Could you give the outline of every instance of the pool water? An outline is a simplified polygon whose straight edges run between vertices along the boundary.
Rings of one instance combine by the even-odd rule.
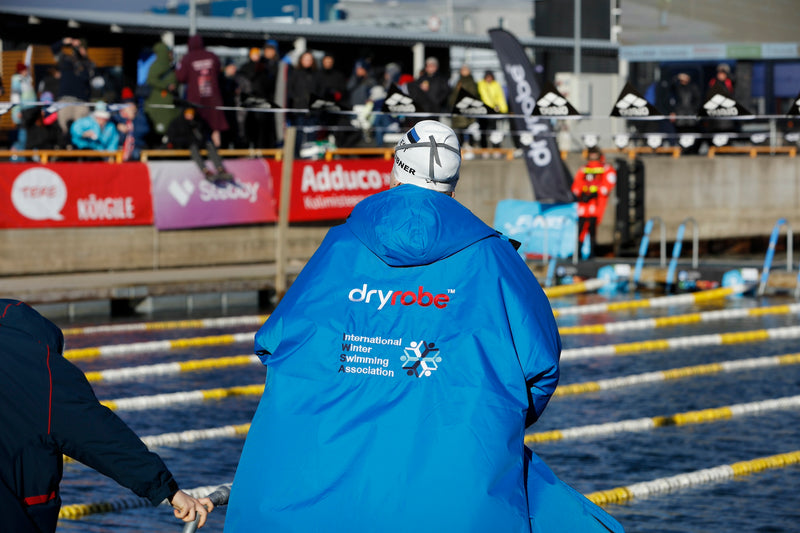
[[[534,449],[559,477],[584,494],[800,449],[800,408],[768,411],[699,424],[675,425],[646,430],[536,443]],[[630,532],[800,532],[800,464],[716,482],[706,483],[605,507]],[[572,396],[555,397],[530,433],[639,418],[648,418],[800,394],[800,364],[785,365],[664,381]],[[800,339],[785,339],[563,360],[561,384],[585,382],[692,365],[800,352]],[[199,403],[117,412],[140,436],[249,423],[258,403],[259,396],[238,396]],[[234,437],[155,447],[184,489],[232,482],[244,438]],[[93,383],[97,396],[102,400],[264,383],[265,369],[260,364],[249,365],[113,383]],[[564,349],[659,339],[800,325],[798,314],[777,314],[606,334],[562,336]],[[90,515],[77,520],[60,520],[59,531],[104,532],[180,531],[183,525],[172,517],[171,509],[161,505]],[[732,298],[699,306],[647,307],[624,311],[559,317],[559,326],[616,322],[721,309],[750,308],[792,303],[789,299],[777,296],[765,298]],[[253,343],[158,351],[76,361],[81,370],[88,371],[249,354]],[[61,490],[64,505],[116,501],[132,497],[132,493],[83,465],[67,463]],[[67,349],[255,331],[257,326],[244,326],[67,335]],[[650,296],[623,294],[608,295],[588,294],[552,299],[554,308]],[[204,532],[222,531],[225,507],[213,511]],[[62,327],[93,325],[61,322]],[[258,309],[249,309],[241,314],[258,314]],[[148,316],[147,321],[161,320],[159,316]]]

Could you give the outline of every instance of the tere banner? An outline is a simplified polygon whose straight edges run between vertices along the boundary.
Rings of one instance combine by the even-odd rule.
[[[110,164],[103,162],[84,162],[80,163],[53,163],[46,166],[38,164],[18,163],[0,164],[0,228],[74,227],[93,226],[149,225],[154,221],[147,167],[140,163]]]

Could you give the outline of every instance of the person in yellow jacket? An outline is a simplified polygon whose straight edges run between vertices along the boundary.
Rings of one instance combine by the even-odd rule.
[[[504,114],[508,112],[508,106],[503,88],[495,78],[493,71],[487,70],[484,74],[484,78],[477,83],[479,96],[484,104],[491,108],[498,114]],[[492,132],[496,132],[501,119],[493,118],[486,118],[479,121],[482,133],[480,143],[481,147],[484,148],[488,147],[487,137],[492,137]],[[491,144],[495,148],[499,146],[502,136],[498,132],[491,140]]]

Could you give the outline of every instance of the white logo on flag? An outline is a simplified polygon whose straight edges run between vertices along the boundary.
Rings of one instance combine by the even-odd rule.
[[[394,93],[385,100],[384,105],[392,112],[415,112],[416,110],[413,104],[413,99],[401,93]]]
[[[551,92],[548,92],[537,101],[537,105],[541,107],[558,106],[566,106],[567,100],[559,95]]]
[[[625,110],[631,108],[646,108],[647,104],[646,100],[632,93],[628,93],[623,97],[616,103],[616,107],[620,110]]]
[[[466,115],[487,114],[487,110],[482,101],[471,97],[463,97],[456,105],[456,107],[460,113]]]

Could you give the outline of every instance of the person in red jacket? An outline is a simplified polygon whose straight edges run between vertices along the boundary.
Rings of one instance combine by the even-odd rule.
[[[0,299],[0,407],[0,531],[18,533],[55,533],[61,502],[59,487],[63,470],[63,454],[95,469],[157,505],[165,498],[169,501],[177,518],[190,522],[199,514],[199,527],[204,525],[207,514],[214,506],[209,498],[197,499],[182,491],[160,457],[150,451],[134,432],[114,413],[99,402],[82,371],[63,357],[64,336],[57,326],[20,300]]]
[[[200,35],[192,35],[188,41],[188,53],[181,59],[176,71],[177,80],[181,83],[186,84],[186,100],[198,108],[198,113],[211,129],[211,140],[218,149],[221,145],[221,132],[227,131],[229,127],[223,110],[218,108],[223,105],[222,94],[219,85],[219,78],[221,70],[221,64],[218,56],[204,47],[203,40]]]
[[[613,167],[605,162],[605,158],[602,152],[597,146],[588,149],[587,163],[576,172],[571,189],[578,202],[578,224],[579,242],[584,243],[588,234],[589,238],[589,248],[588,257],[593,257],[596,240],[596,228],[601,223],[609,195],[616,183],[617,176]]]

